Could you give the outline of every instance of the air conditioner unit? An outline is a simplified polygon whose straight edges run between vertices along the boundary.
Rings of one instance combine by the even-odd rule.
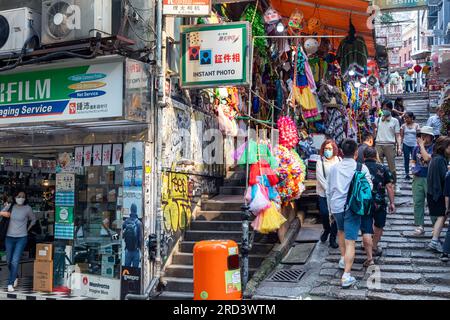
[[[24,7],[10,10],[0,11],[0,54],[9,53],[16,53],[21,51],[26,43],[28,48],[36,48],[39,46],[39,42],[41,23],[41,18],[40,14],[29,8]]]
[[[95,36],[97,32],[101,33],[102,37],[109,36],[113,33],[113,9],[112,0],[44,0],[42,3],[42,44],[46,45],[51,44],[90,38]]]

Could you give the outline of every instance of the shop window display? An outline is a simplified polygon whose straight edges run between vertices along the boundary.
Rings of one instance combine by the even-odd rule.
[[[76,178],[76,191],[78,199],[74,217],[74,242],[73,263],[79,267],[81,272],[111,278],[120,278],[121,243],[120,236],[122,225],[122,216],[121,209],[122,203],[123,165],[110,166],[88,167],[80,168]]]

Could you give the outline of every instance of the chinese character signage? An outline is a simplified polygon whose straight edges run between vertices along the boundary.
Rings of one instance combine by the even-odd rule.
[[[392,26],[388,27],[387,38],[387,48],[397,48],[402,47],[403,43],[402,38],[402,28],[401,24],[396,26]]]
[[[373,5],[380,7],[381,10],[412,10],[427,6],[427,0],[374,0]]]
[[[182,71],[181,84],[183,88],[196,88],[217,86],[238,85],[249,85],[249,38],[250,34],[248,22],[239,22],[216,25],[208,25],[182,26],[181,42],[182,46],[182,50],[181,67]]]
[[[211,0],[163,0],[163,15],[184,16],[193,16],[197,17],[202,16],[209,16],[211,13]]]
[[[123,61],[108,63],[96,63],[79,66],[68,66],[62,67],[57,64],[49,66],[45,71],[42,66],[37,70],[25,73],[14,71],[0,75],[0,125],[9,124],[17,124],[52,121],[71,121],[104,118],[119,117],[123,116]]]
[[[112,145],[110,144],[106,145],[103,145],[102,154],[103,152],[102,161],[102,165],[106,166],[111,164],[111,161]]]
[[[92,145],[88,146],[85,146],[84,149],[84,166],[87,167],[91,166],[92,158]]]
[[[101,166],[102,164],[102,145],[94,145],[93,150],[93,155],[92,153],[93,161],[93,165],[96,166]]]

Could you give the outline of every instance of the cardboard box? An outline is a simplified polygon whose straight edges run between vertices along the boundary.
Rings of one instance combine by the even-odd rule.
[[[33,280],[33,291],[49,292],[53,292],[53,261],[40,261],[36,260],[34,263]]]
[[[81,273],[88,273],[89,271],[89,264],[87,263],[77,263],[76,265],[79,269]]]
[[[52,244],[46,244],[42,243],[36,245],[36,260],[41,261],[52,261],[52,256],[53,258],[52,252],[52,248],[53,250]]]
[[[88,187],[87,190],[87,200],[90,202],[95,202],[96,190],[96,188],[94,187]]]

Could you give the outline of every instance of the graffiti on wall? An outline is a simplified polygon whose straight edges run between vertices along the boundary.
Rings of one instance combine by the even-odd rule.
[[[165,172],[163,176],[163,187],[162,198],[164,221],[165,230],[176,232],[180,230],[184,230],[189,224],[192,216],[191,206],[192,192],[192,186],[190,185],[188,175],[183,173]]]

